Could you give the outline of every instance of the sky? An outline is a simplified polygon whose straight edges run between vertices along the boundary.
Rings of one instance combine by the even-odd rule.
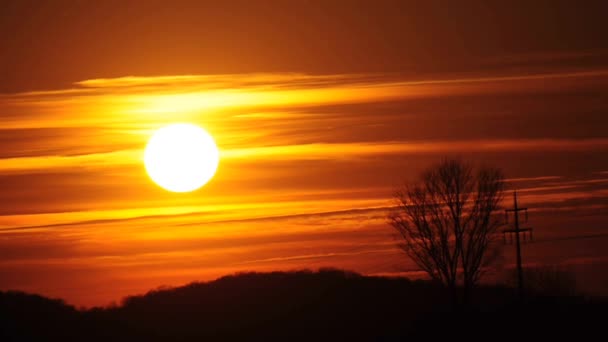
[[[535,241],[522,247],[526,265],[556,265],[577,273],[582,291],[608,296],[608,261],[608,157],[608,42],[602,34],[607,3],[564,1],[505,2],[465,1],[457,5],[434,1],[292,1],[226,2],[184,1],[21,1],[0,2],[0,204],[0,289],[17,289],[59,298],[79,306],[105,305],[159,286],[175,286],[247,270],[265,271],[328,267],[345,268],[366,274],[422,276],[398,248],[386,215],[394,189],[402,183],[415,181],[421,171],[446,156],[503,168],[509,190],[518,189],[520,204],[530,208],[530,225],[534,227]],[[174,122],[197,123],[213,136],[220,150],[220,164],[214,179],[193,193],[177,194],[161,189],[148,178],[142,162],[144,145],[156,129]],[[494,270],[497,274],[514,266],[512,247],[507,245]]]

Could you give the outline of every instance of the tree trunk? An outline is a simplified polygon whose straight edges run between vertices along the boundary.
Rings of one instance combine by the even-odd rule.
[[[462,304],[465,309],[469,306],[470,302],[470,298],[473,286],[472,282],[469,280],[465,280],[463,286]]]
[[[448,285],[448,289],[450,294],[451,299],[452,307],[454,311],[458,311],[460,308],[460,303],[458,289],[457,285],[455,281],[451,281]]]

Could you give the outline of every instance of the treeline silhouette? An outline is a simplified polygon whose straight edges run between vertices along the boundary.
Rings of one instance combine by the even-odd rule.
[[[153,290],[144,295],[128,297],[119,306],[78,310],[61,301],[14,291],[0,292],[0,341],[40,341],[182,341],[215,340],[410,340],[414,338],[436,339],[445,336],[478,340],[498,337],[538,335],[542,337],[561,336],[565,333],[575,333],[579,337],[604,332],[601,322],[608,307],[606,300],[569,296],[555,297],[539,295],[529,296],[525,302],[518,301],[516,293],[508,287],[480,287],[467,308],[453,308],[441,285],[427,281],[365,276],[345,271],[324,269],[317,272],[306,271],[236,274],[208,282],[194,283],[181,287]]]

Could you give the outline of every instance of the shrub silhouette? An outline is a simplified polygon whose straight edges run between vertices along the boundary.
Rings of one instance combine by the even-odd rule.
[[[523,274],[525,281],[526,292],[550,296],[575,296],[578,292],[576,282],[576,277],[570,272],[555,265],[545,265],[543,266],[529,267],[525,268]],[[517,276],[514,270],[507,274],[507,284],[511,286],[516,286]]]

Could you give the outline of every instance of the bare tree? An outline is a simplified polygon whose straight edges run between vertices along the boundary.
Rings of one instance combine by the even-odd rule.
[[[394,196],[397,204],[389,217],[389,222],[397,231],[402,239],[400,246],[414,262],[432,278],[441,282],[450,290],[454,300],[457,300],[457,281],[462,278],[465,300],[468,296],[469,292],[478,282],[484,266],[492,256],[488,251],[500,222],[494,214],[502,198],[504,186],[504,178],[500,170],[486,167],[475,169],[468,163],[458,160],[445,160],[423,172],[419,183],[405,185],[397,190]]]

